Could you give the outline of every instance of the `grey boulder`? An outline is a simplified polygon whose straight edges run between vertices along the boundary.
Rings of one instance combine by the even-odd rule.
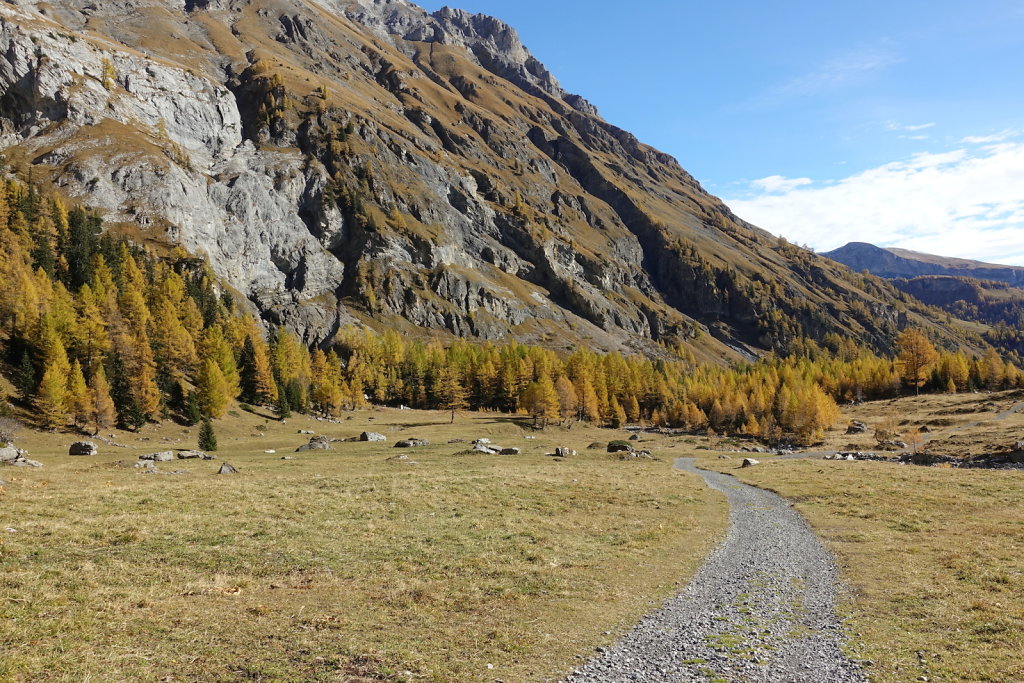
[[[172,451],[165,451],[139,456],[139,459],[144,461],[165,462],[169,462],[174,459],[175,455]]]
[[[190,459],[213,460],[217,458],[217,456],[201,451],[195,450],[185,450],[177,452],[177,459]]]
[[[96,444],[92,442],[73,442],[69,449],[69,455],[74,456],[87,456],[96,455],[98,451],[98,448]]]
[[[429,445],[429,441],[423,439],[412,438],[408,439],[404,439],[397,442],[394,447],[397,448],[406,448],[421,447]]]

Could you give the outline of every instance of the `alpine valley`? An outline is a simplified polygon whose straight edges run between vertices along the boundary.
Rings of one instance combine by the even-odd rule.
[[[270,325],[286,325],[309,344],[327,343],[339,329],[356,324],[442,338],[516,339],[558,350],[577,346],[660,355],[668,345],[688,348],[699,360],[728,361],[790,350],[798,339],[852,338],[887,354],[899,329],[917,326],[943,346],[980,350],[979,336],[877,277],[863,275],[767,233],[735,216],[671,158],[609,123],[583,97],[565,92],[551,73],[522,45],[514,30],[497,19],[446,8],[431,14],[404,0],[16,0],[0,3],[0,141],[7,170],[101,216],[107,229],[162,255],[178,247],[207,260],[219,279]]]

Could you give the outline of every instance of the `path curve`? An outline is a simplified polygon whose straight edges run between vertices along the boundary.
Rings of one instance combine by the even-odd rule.
[[[725,494],[731,507],[728,537],[708,558],[683,592],[649,615],[621,639],[566,678],[566,683],[643,681],[647,683],[717,680],[763,682],[794,681],[842,683],[867,680],[861,669],[840,651],[846,640],[835,612],[837,569],[833,559],[800,515],[778,495],[742,483],[728,475],[696,469],[692,458],[680,458],[675,467],[701,476],[710,487]]]

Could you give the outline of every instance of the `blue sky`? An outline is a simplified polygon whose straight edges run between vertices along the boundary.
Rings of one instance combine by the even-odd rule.
[[[649,0],[610,3],[591,0],[454,0],[418,3],[433,11],[445,4],[497,16],[515,27],[530,50],[551,69],[567,89],[585,96],[599,107],[604,118],[675,157],[711,191],[726,200],[739,215],[795,242],[826,251],[851,240],[1024,265],[1024,2],[1017,0],[859,2],[855,3],[738,1],[719,3]]]

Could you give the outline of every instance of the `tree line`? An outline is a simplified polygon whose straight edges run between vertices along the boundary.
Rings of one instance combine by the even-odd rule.
[[[0,349],[19,401],[33,408],[41,427],[95,432],[113,426],[135,430],[148,422],[172,419],[188,424],[224,417],[232,401],[269,408],[282,418],[294,411],[329,416],[378,404],[449,410],[492,410],[531,415],[539,423],[582,420],[613,427],[634,423],[810,442],[838,418],[837,402],[894,397],[908,387],[929,392],[1022,386],[1021,372],[991,349],[978,359],[956,351],[936,351],[918,331],[907,330],[899,340],[901,357],[884,359],[834,334],[821,344],[801,339],[795,354],[727,367],[696,363],[684,346],[668,348],[661,359],[579,349],[567,357],[541,347],[512,342],[504,344],[410,340],[393,331],[343,328],[326,348],[308,348],[296,335],[281,327],[270,331],[221,288],[206,263],[177,248],[160,257],[104,232],[101,218],[79,207],[68,210],[59,198],[43,196],[33,185],[9,180],[0,186]],[[912,346],[918,350],[913,363],[903,352]]]

